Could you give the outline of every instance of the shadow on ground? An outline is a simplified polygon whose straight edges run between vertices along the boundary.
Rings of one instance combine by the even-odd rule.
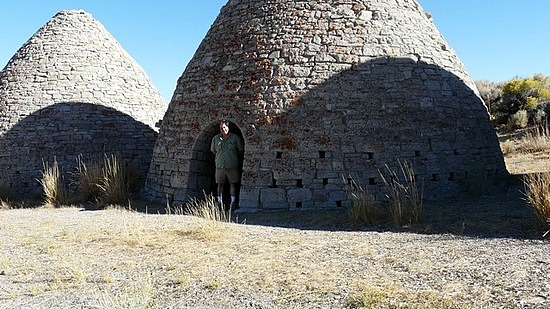
[[[315,211],[285,212],[239,213],[235,214],[235,221],[241,223],[252,225],[259,225],[310,230],[349,231],[407,232],[423,234],[451,234],[471,237],[494,238],[541,239],[542,233],[536,229],[534,213],[525,199],[523,191],[523,184],[519,176],[513,176],[507,186],[494,190],[489,193],[477,195],[468,195],[463,197],[437,202],[432,202],[424,204],[424,214],[422,222],[396,229],[391,222],[390,218],[383,218],[373,225],[359,224],[352,224],[346,209]]]

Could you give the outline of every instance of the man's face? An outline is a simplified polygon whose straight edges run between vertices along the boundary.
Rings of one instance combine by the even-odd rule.
[[[227,135],[229,133],[229,129],[228,125],[227,125],[223,123],[221,124],[220,125],[220,131],[222,135]]]

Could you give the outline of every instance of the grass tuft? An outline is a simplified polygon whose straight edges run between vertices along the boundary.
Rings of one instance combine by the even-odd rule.
[[[528,201],[532,207],[537,219],[538,224],[544,232],[544,237],[550,233],[550,172],[546,172],[544,173],[527,174],[523,179],[526,190],[526,196]]]
[[[349,217],[352,222],[358,224],[362,223],[373,224],[376,222],[377,216],[377,211],[375,198],[372,194],[368,192],[368,188],[364,187],[359,184],[351,177],[349,179],[349,194],[351,198],[352,202],[352,206],[349,211]]]
[[[54,161],[51,167],[47,162],[43,162],[42,178],[39,181],[43,189],[44,199],[44,206],[59,207],[66,203],[68,194],[66,189],[64,185],[63,178],[57,161],[54,157]]]
[[[97,161],[91,160],[88,162],[83,161],[81,156],[77,157],[77,166],[76,170],[72,175],[71,183],[76,189],[77,195],[76,199],[80,201],[89,201],[96,202],[104,208],[114,205],[124,205],[129,203],[131,191],[137,182],[138,176],[135,170],[129,166],[125,165],[117,156],[113,155],[110,156],[104,155],[103,161]]]
[[[121,163],[119,159],[116,156],[113,155],[109,156],[105,156],[102,168],[102,175],[97,187],[100,187],[101,194],[99,199],[102,204],[125,204],[130,198],[130,189],[134,182],[136,177],[136,175],[134,171]]]
[[[526,134],[521,143],[520,150],[525,153],[543,152],[544,151],[550,150],[550,130],[548,125],[544,125],[529,130]]]
[[[354,305],[359,308],[376,308],[380,307],[388,301],[388,295],[382,290],[371,286],[367,286],[362,288],[360,292],[354,299]]]
[[[225,211],[218,203],[216,197],[211,194],[204,193],[204,199],[200,199],[194,198],[189,201],[186,205],[185,214],[202,218],[213,221],[220,222],[231,222],[231,209]]]
[[[123,290],[113,293],[109,293],[105,292],[98,297],[96,306],[99,308],[127,309],[125,308],[139,309],[154,308],[155,304],[154,298],[155,296],[155,291],[153,277],[150,273],[145,276],[141,276],[137,278]]]
[[[387,196],[394,225],[396,226],[400,226],[420,221],[423,210],[423,194],[422,190],[419,191],[417,182],[413,167],[406,161],[404,162],[398,161],[401,173],[400,175],[386,165],[386,170],[388,174],[385,178],[382,172],[379,172],[385,185],[389,193]]]
[[[80,154],[77,159],[77,166],[76,171],[72,173],[71,182],[76,188],[79,195],[79,199],[83,201],[95,201],[99,200],[100,194],[100,188],[98,185],[102,177],[102,166],[100,162],[94,161],[87,162],[83,161],[82,157]]]

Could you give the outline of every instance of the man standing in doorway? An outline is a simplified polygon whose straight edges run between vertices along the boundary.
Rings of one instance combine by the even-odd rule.
[[[218,204],[223,205],[222,197],[225,183],[227,179],[230,184],[231,206],[230,204],[231,209],[236,209],[236,198],[237,184],[240,180],[239,161],[244,150],[243,148],[243,144],[239,136],[232,134],[229,130],[229,121],[222,121],[219,126],[220,130],[220,134],[218,134],[212,139],[211,146],[211,150],[215,155],[215,159],[216,171],[215,175],[217,186]]]

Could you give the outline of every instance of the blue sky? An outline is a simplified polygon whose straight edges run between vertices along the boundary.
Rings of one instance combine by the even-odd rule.
[[[168,103],[178,79],[226,0],[144,0],[139,2],[110,0],[0,0],[0,67],[2,68],[21,46],[43,25],[59,11],[65,9],[83,9],[93,15],[120,42],[123,47],[143,67]],[[527,77],[539,72],[550,76],[550,0],[418,0],[425,10],[433,15],[436,25],[463,62],[473,79],[485,79],[493,81],[505,81],[517,76]]]

